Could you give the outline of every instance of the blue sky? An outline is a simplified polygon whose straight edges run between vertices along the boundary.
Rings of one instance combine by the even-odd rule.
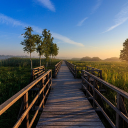
[[[17,0],[9,1],[11,0],[0,1],[0,55],[29,55],[23,51],[23,47],[20,43],[24,38],[20,35],[25,32],[24,27],[30,26],[33,28],[34,32],[41,35],[43,29],[48,29],[51,33],[54,38],[54,43],[58,43],[57,44],[59,48],[59,52],[58,57],[77,58],[88,56],[93,57],[99,57],[103,59],[111,57],[119,57],[120,51],[123,47],[123,43],[128,37],[128,0]],[[32,56],[38,56],[37,52],[33,53],[32,52]]]

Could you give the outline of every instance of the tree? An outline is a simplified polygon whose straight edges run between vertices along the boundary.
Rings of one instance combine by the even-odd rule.
[[[128,61],[128,40],[127,38],[123,44],[123,50],[121,50],[120,54],[120,58],[121,60],[125,60]]]
[[[54,51],[54,43],[53,42],[54,38],[52,36],[51,40],[50,51],[50,58],[51,56],[50,62],[52,59],[52,58]]]
[[[32,30],[32,28],[28,26],[29,27],[25,27],[26,32],[23,34],[22,34],[24,38],[25,38],[23,42],[19,43],[24,46],[23,51],[24,49],[24,52],[30,53],[31,69],[32,69],[32,64],[31,53],[35,51],[36,47],[34,46],[36,46],[35,42],[34,35],[32,35],[33,28]]]
[[[51,34],[49,30],[48,32],[47,29],[44,29],[42,33],[43,37],[43,42],[44,42],[43,46],[44,44],[44,55],[46,58],[46,69],[47,67],[50,54],[51,38]]]
[[[38,54],[39,52],[40,62],[40,67],[41,65],[41,55],[45,54],[44,53],[44,44],[43,46],[44,42],[42,41],[42,37],[37,34],[38,35],[34,35],[35,39],[35,41],[37,46],[36,50]]]
[[[59,48],[58,48],[56,43],[54,43],[53,46],[53,50],[52,57],[55,56],[59,55],[58,54],[58,52]]]

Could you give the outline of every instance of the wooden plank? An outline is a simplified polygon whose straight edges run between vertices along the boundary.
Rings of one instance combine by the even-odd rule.
[[[71,126],[85,126],[83,125],[88,126],[102,126],[104,125],[100,122],[95,121],[97,122],[90,121],[86,122],[78,122],[80,121],[76,122],[77,121],[73,122],[38,122],[38,126],[41,126],[39,125],[43,126],[47,125],[48,126],[56,126],[54,125],[59,126],[68,126],[66,125]]]
[[[81,87],[81,81],[79,80],[74,79],[74,78],[69,71],[69,70],[65,64],[63,63],[58,73],[56,80],[53,80],[53,84],[52,89],[50,93],[45,106],[38,122],[37,128],[50,127],[60,127],[61,125],[61,128],[66,127],[74,127],[72,128],[78,127],[82,127],[86,128],[86,126],[89,127],[93,127],[104,128],[104,127],[98,116],[95,111],[92,107],[88,100],[80,89]]]
[[[91,118],[93,117],[89,118],[88,117],[84,118],[76,118],[78,117],[74,118],[72,117],[68,118],[70,117],[64,118],[66,117],[60,118],[54,117],[50,118],[52,117],[47,118],[49,117],[45,118],[40,118],[39,123],[42,122],[59,122],[57,121],[62,122],[75,122],[73,121],[80,122],[90,122],[88,121],[96,122],[100,122],[100,119],[96,117],[95,117]]]
[[[92,108],[93,109],[89,109],[83,112],[79,111],[74,111],[76,112],[71,111],[73,112],[69,111],[71,112],[63,111],[59,111],[53,112],[55,111],[47,112],[49,111],[44,111],[41,116],[48,114],[55,115],[82,115],[80,116],[91,114],[92,115],[93,114],[98,115],[94,112],[96,111]],[[97,117],[98,117],[98,116],[97,115]]]
[[[103,128],[103,126],[38,126],[35,128]]]

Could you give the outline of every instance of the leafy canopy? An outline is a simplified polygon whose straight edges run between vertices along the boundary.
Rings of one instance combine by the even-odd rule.
[[[123,50],[121,50],[120,54],[120,58],[121,60],[125,60],[128,61],[128,40],[127,38],[123,44]]]
[[[30,53],[30,54],[35,51],[36,47],[34,46],[36,46],[35,42],[34,35],[31,34],[32,30],[33,31],[31,27],[25,27],[25,31],[26,30],[24,34],[22,34],[25,39],[24,38],[24,42],[23,40],[20,44],[24,46],[23,51],[24,49],[24,52]]]

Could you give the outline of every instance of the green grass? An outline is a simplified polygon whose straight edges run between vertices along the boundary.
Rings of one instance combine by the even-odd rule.
[[[86,66],[94,67],[95,68],[102,70],[102,73],[103,79],[109,83],[110,83],[118,87],[119,88],[128,92],[128,64],[125,62],[88,62],[72,61],[68,61],[76,65],[77,66],[77,70],[82,70],[82,69],[85,70],[86,68]],[[80,76],[81,71],[79,71],[78,74],[79,78]],[[84,67],[79,67],[82,66]]]
[[[2,104],[4,102],[19,91],[23,88],[29,84],[31,75],[30,60],[27,58],[12,58],[5,60],[1,60],[0,63],[0,104]],[[21,103],[21,99],[16,102],[16,103],[0,116],[0,128],[9,128],[13,127],[17,120],[17,117],[20,109]],[[61,60],[56,60],[54,59],[50,65],[50,61],[47,69],[52,69],[54,73],[54,68],[55,64],[59,62]],[[33,68],[38,67],[39,67],[39,59],[33,59]],[[34,113],[35,112],[30,112],[30,118],[32,118]],[[45,65],[45,60],[42,60],[42,65]],[[36,124],[38,120],[38,117],[35,122],[36,122],[33,126],[33,128]],[[31,102],[32,98],[31,100],[29,96],[29,99]]]
[[[102,73],[103,79],[109,83],[110,83],[115,86],[127,92],[128,92],[128,63],[124,62],[102,62],[104,61],[98,62],[91,62],[83,61],[85,62],[81,61],[67,61],[77,66],[77,70],[80,70],[80,71],[76,72],[78,73],[77,75],[80,79],[81,74],[81,69],[82,70],[85,70],[87,65],[88,66],[96,68],[102,70]],[[112,103],[116,106],[115,98],[117,94],[116,92],[111,89],[107,87],[105,87],[106,91],[107,92],[102,92],[103,95]],[[105,108],[104,110],[108,115],[115,124],[116,117],[116,114],[114,110],[105,102],[103,100],[103,102]],[[128,99],[125,98],[125,103],[124,101],[127,110],[128,112]],[[105,122],[105,126],[109,126],[106,124]]]

